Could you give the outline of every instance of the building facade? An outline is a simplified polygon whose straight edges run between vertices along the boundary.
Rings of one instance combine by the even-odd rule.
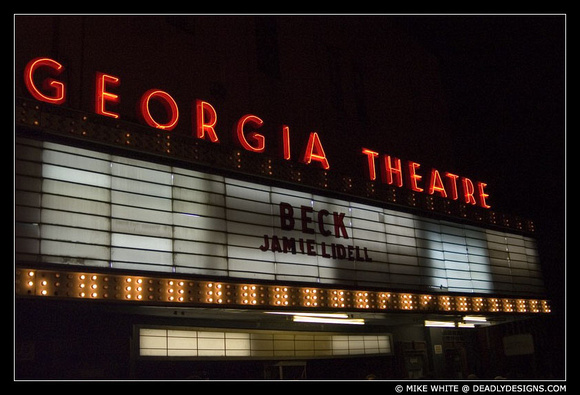
[[[365,379],[370,373],[380,378],[465,378],[470,372],[487,378],[510,372],[521,377],[536,377],[547,362],[537,357],[550,346],[543,336],[551,311],[542,276],[532,221],[494,210],[492,190],[474,174],[464,174],[453,161],[437,61],[388,20],[374,18],[155,16],[17,16],[15,72],[15,242],[16,378],[254,379],[277,378]]]

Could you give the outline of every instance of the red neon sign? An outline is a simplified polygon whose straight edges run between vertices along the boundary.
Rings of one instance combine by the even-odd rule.
[[[389,155],[383,155],[383,160],[381,164],[382,174],[382,181],[390,185],[394,184],[399,187],[403,187],[403,176],[402,169],[401,160],[397,158],[394,158],[394,165]],[[396,178],[396,185],[394,179],[394,175]]]
[[[425,183],[424,184],[423,176],[420,172],[421,165],[417,162],[407,161],[406,172],[406,177],[407,187],[415,192],[426,193],[432,195],[437,194],[441,197],[456,200],[459,198],[457,180],[461,178],[461,184],[464,204],[476,205],[488,209],[492,207],[486,202],[489,195],[485,190],[487,184],[482,182],[477,182],[477,190],[471,179],[453,174],[448,172],[444,173],[444,179],[436,168],[432,168]],[[401,164],[401,160],[384,154],[381,161],[381,179],[383,183],[399,187],[403,187],[403,168]],[[380,156],[378,152],[366,148],[362,148],[362,152],[367,158],[367,167],[369,180],[374,181],[377,177],[377,172],[375,162],[376,158]]]
[[[480,200],[479,205],[484,208],[488,209],[492,207],[486,203],[486,198],[489,197],[489,193],[488,195],[484,190],[484,189],[487,185],[488,184],[481,182],[477,182],[478,188],[478,195]]]
[[[410,187],[413,191],[419,192],[423,192],[423,188],[419,187],[418,184],[421,180],[422,178],[423,177],[415,172],[419,169],[420,165],[420,164],[415,162],[409,161],[408,164],[408,172]]]
[[[59,75],[64,71],[64,67],[56,61],[49,58],[37,58],[32,60],[26,65],[24,73],[24,81],[27,88],[31,95],[37,100],[53,104],[59,105],[65,102],[66,96],[66,88],[65,84],[52,78],[48,78],[44,80],[42,85],[44,91],[50,91],[46,93],[39,89],[34,82],[34,74],[41,68],[46,68],[55,76]]]
[[[119,96],[107,91],[107,85],[111,85],[115,87],[120,86],[120,79],[117,77],[98,72],[96,77],[95,100],[95,112],[98,114],[115,118],[119,118],[119,114],[106,110],[105,106],[107,101],[115,104],[119,102]]]
[[[265,140],[264,136],[253,131],[246,134],[243,127],[248,123],[254,125],[254,127],[259,128],[264,124],[263,120],[256,116],[248,113],[240,118],[237,123],[234,131],[238,141],[243,148],[249,151],[254,152],[261,153],[265,151]]]
[[[196,112],[196,118],[194,122],[196,126],[196,136],[200,139],[209,139],[213,143],[219,142],[219,140],[215,130],[215,126],[217,122],[217,113],[214,107],[208,102],[197,99],[195,104]]]
[[[374,181],[378,178],[376,161],[379,157],[380,178],[383,183],[400,187],[406,183],[408,188],[418,193],[437,194],[441,197],[456,200],[460,199],[458,180],[461,187],[461,201],[466,204],[479,206],[486,209],[491,207],[487,202],[489,195],[485,190],[487,184],[479,181],[474,184],[471,179],[447,172],[442,174],[433,167],[424,181],[420,163],[407,161],[404,167],[400,159],[365,148],[361,149],[366,158],[369,180]],[[37,100],[56,105],[65,103],[67,86],[65,82],[49,77],[45,77],[40,88],[38,82],[46,73],[57,78],[64,70],[64,66],[55,60],[45,57],[39,57],[28,62],[24,70],[24,83],[29,93]],[[146,125],[171,132],[179,123],[179,106],[171,94],[159,89],[149,89],[141,96],[137,113]],[[95,79],[94,112],[107,117],[120,118],[120,114],[111,109],[121,101],[120,95],[114,91],[120,86],[120,78],[97,71]],[[256,115],[245,114],[234,125],[234,138],[245,150],[260,154],[266,152],[266,136],[256,131],[264,125],[264,121]],[[216,128],[218,118],[216,109],[207,101],[196,99],[193,105],[192,120],[193,129],[192,136],[214,143],[220,143]],[[319,135],[315,132],[311,132],[300,161],[308,165],[315,161],[325,170],[329,169],[330,165]],[[279,155],[285,160],[291,160],[291,138],[289,125],[281,125],[281,151]],[[151,101],[159,102],[165,110],[166,119],[159,120],[160,115],[151,111]]]
[[[151,89],[144,93],[140,101],[140,114],[147,125],[157,128],[169,131],[175,128],[178,122],[179,116],[179,112],[177,104],[173,98],[166,92],[156,89]],[[158,100],[162,104],[169,116],[169,120],[165,123],[160,123],[154,119],[150,111],[149,104],[152,99]]]
[[[440,196],[444,197],[448,197],[445,189],[440,175],[438,171],[434,168],[433,168],[431,172],[431,175],[428,189],[428,193],[432,195],[436,192],[440,194]]]
[[[473,196],[474,192],[474,186],[472,181],[468,178],[462,177],[462,182],[464,198],[464,203],[469,204],[475,205],[476,203],[475,197]]]
[[[451,197],[454,201],[458,199],[457,180],[460,176],[447,172],[446,171],[445,176],[448,177],[450,189],[451,191]]]
[[[319,162],[323,169],[329,169],[330,167],[329,163],[323,148],[319,137],[316,132],[311,132],[304,155],[301,161],[306,164],[310,164],[312,160]]]
[[[282,136],[283,144],[282,155],[283,159],[288,160],[290,160],[291,156],[290,139],[290,131],[288,126],[284,125],[282,127]]]
[[[376,179],[375,158],[379,155],[378,152],[373,151],[365,148],[363,148],[362,152],[364,153],[363,154],[367,155],[368,165],[369,175],[369,179],[374,181]]]

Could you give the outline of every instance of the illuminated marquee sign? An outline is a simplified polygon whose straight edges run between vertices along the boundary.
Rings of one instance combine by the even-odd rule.
[[[489,195],[486,191],[487,184],[448,172],[442,172],[434,168],[424,172],[418,162],[405,161],[387,154],[381,155],[377,152],[367,148],[362,148],[361,155],[366,156],[368,179],[373,181],[380,177],[382,183],[401,188],[405,186],[414,192],[438,196],[445,199],[458,200],[467,205],[475,205],[488,210],[491,207],[488,202]],[[26,65],[24,72],[24,82],[29,93],[37,100],[55,105],[61,105],[66,102],[67,83],[58,79],[66,68],[61,63],[49,58],[35,58]],[[178,124],[180,119],[179,105],[169,93],[159,89],[149,89],[142,95],[137,106],[138,116],[145,125],[170,133]],[[259,116],[252,114],[245,114],[233,125],[234,139],[238,145],[247,151],[260,154],[267,151],[267,136],[259,132],[265,123]],[[98,72],[95,77],[94,112],[105,117],[120,118],[120,114],[114,110],[121,99],[115,89],[121,85],[121,77]],[[216,129],[218,118],[217,110],[207,101],[196,99],[191,106],[194,120],[191,136],[214,143],[219,143],[220,139]],[[300,162],[308,165],[314,163],[326,170],[330,169],[330,161],[325,152],[320,135],[316,132],[311,132],[306,143],[306,147],[300,157]],[[285,160],[290,160],[293,156],[290,147],[290,127],[283,124],[279,129],[279,137],[282,142],[282,152],[278,154]],[[164,120],[151,112],[151,102],[158,102],[164,108],[165,114]],[[40,69],[52,76],[40,82]]]
[[[16,142],[15,237],[16,262],[31,262],[58,265],[69,270],[76,267],[126,270],[187,276],[191,275],[236,280],[312,283],[327,286],[375,288],[394,290],[420,289],[426,292],[450,292],[470,294],[541,295],[544,289],[535,241],[531,237],[413,214],[358,202],[201,172],[195,170],[50,142],[18,137]]]

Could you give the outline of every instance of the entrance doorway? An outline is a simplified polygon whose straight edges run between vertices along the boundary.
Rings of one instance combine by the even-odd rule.
[[[264,379],[297,380],[302,380],[307,379],[307,361],[291,361],[282,361],[272,364],[264,364]]]

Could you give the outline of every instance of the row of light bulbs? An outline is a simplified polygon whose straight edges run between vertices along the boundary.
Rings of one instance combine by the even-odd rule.
[[[287,306],[313,308],[378,310],[458,312],[517,313],[551,313],[549,301],[541,299],[485,297],[477,296],[426,294],[399,292],[362,291],[278,285],[268,285],[177,279],[119,274],[84,273],[39,269],[17,269],[16,274],[16,295],[105,300],[119,300],[158,303],[183,303],[195,305],[224,305],[236,307],[258,306],[283,308]]]

